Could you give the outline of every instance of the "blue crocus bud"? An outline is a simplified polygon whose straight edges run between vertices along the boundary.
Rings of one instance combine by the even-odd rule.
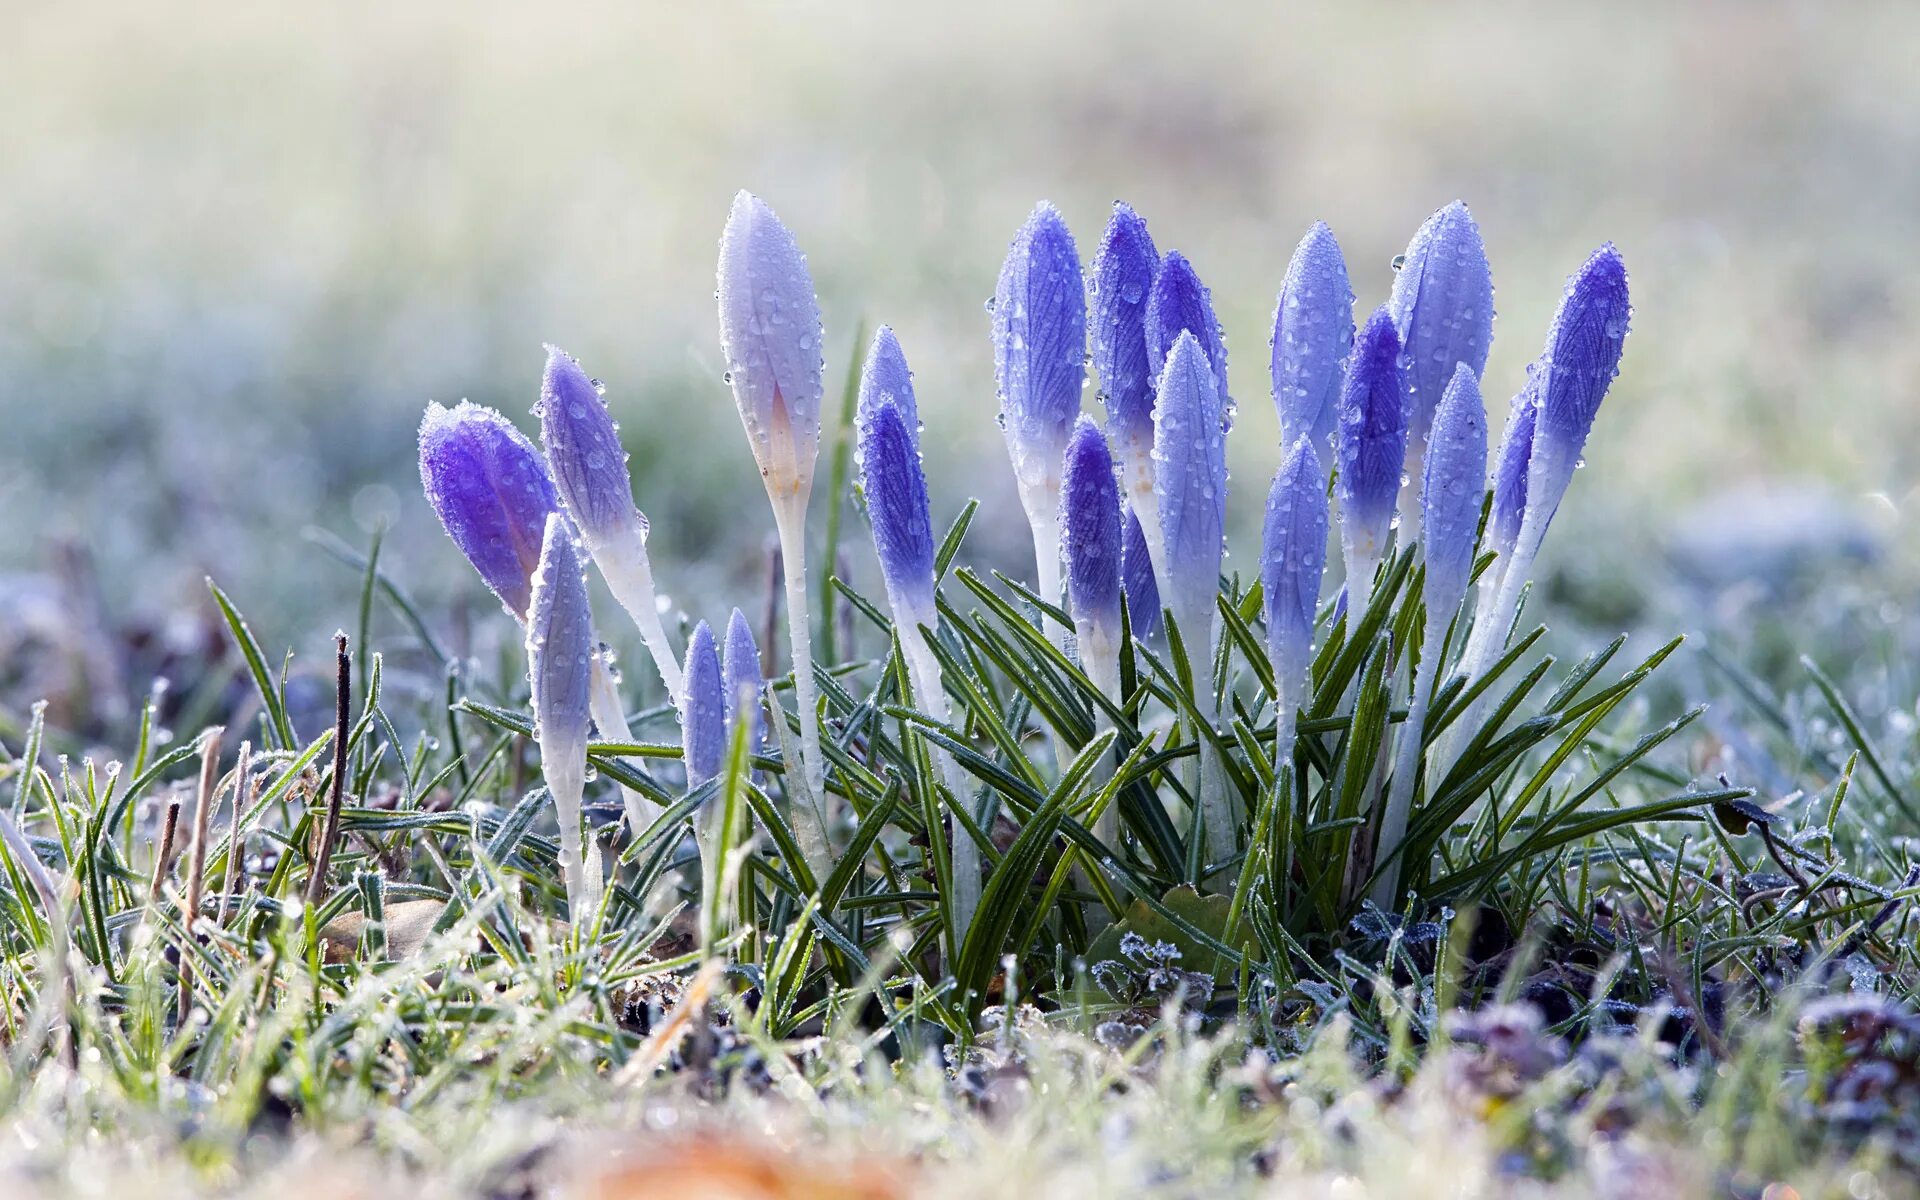
[[[1151,490],[1154,393],[1158,364],[1150,358],[1146,330],[1147,309],[1160,258],[1144,221],[1125,203],[1116,203],[1093,265],[1090,319],[1093,361],[1107,415],[1107,434],[1123,473],[1123,486],[1129,494]]]
[[[765,736],[761,699],[764,676],[758,648],[750,623],[739,608],[734,608],[729,619],[725,641],[722,668],[726,686],[726,722],[730,732],[743,719],[752,722],[747,736],[750,750],[757,753],[763,748]]]
[[[453,409],[430,403],[419,430],[419,458],[423,489],[447,533],[510,613],[524,622],[530,602],[531,578],[538,565],[547,519],[557,508],[555,489],[540,455],[524,435],[498,412],[463,401]]]
[[[720,659],[711,628],[703,621],[698,623],[689,641],[684,670],[685,684],[679,705],[684,763],[689,791],[699,788],[719,775],[725,760],[728,733],[726,692]]]
[[[1465,594],[1471,576],[1479,517],[1485,490],[1487,439],[1485,409],[1477,377],[1468,363],[1457,364],[1456,372],[1436,412],[1424,466],[1422,497],[1426,565],[1424,593],[1431,618],[1450,621]]]
[[[526,635],[535,736],[540,749],[542,772],[556,807],[562,837],[561,862],[571,907],[576,920],[585,913],[599,882],[587,872],[582,856],[581,809],[586,767],[586,749],[591,723],[591,690],[597,646],[582,568],[566,517],[554,512],[546,522],[538,566],[532,580]]]
[[[857,412],[859,458],[876,551],[891,606],[898,621],[912,625],[937,623],[934,577],[935,554],[927,490],[915,431],[907,422],[899,399],[893,393],[875,393],[863,387]],[[909,387],[905,403],[913,404]]]
[[[1196,656],[1209,644],[1222,555],[1227,477],[1220,397],[1204,350],[1191,332],[1183,330],[1173,347],[1159,381],[1156,411],[1155,484],[1164,552],[1160,583],[1163,597],[1183,626],[1183,634]]]
[[[1271,365],[1273,397],[1280,419],[1281,444],[1289,446],[1302,437],[1309,437],[1317,447],[1327,445],[1332,435],[1341,383],[1352,348],[1354,329],[1352,309],[1354,299],[1343,255],[1329,227],[1317,222],[1296,247],[1278,298],[1274,318]]]
[[[659,612],[647,547],[648,521],[635,507],[626,456],[600,388],[570,355],[549,344],[540,400],[535,407],[559,497],[614,596],[635,622],[670,695],[677,695],[680,675]]]
[[[882,399],[891,398],[898,406],[908,428],[917,432],[920,426],[911,372],[897,337],[890,327],[882,325],[876,332],[862,371],[859,392],[861,406],[868,407]]]
[[[1277,711],[1276,766],[1291,760],[1298,707],[1304,694],[1311,657],[1313,633],[1325,567],[1329,520],[1326,480],[1310,437],[1298,437],[1274,479],[1266,506],[1260,567],[1266,607],[1268,649],[1275,673]]]
[[[1617,372],[1631,316],[1627,274],[1617,250],[1610,242],[1596,251],[1569,281],[1551,329],[1545,353],[1537,365],[1538,410],[1529,470],[1527,513],[1524,525],[1533,532],[1535,545],[1526,550],[1530,555],[1558,506],[1578,464],[1599,407]]]
[[[1479,230],[1464,204],[1456,201],[1432,215],[1419,229],[1406,250],[1388,305],[1402,346],[1411,401],[1409,425],[1411,447],[1416,454],[1426,445],[1436,409],[1461,364],[1468,366],[1477,382],[1484,369],[1492,339],[1493,289],[1489,265]]]
[[[1146,320],[1146,331],[1151,364],[1156,372],[1162,370],[1182,331],[1194,335],[1213,375],[1223,421],[1231,415],[1232,403],[1227,385],[1227,354],[1220,325],[1214,312],[1209,291],[1202,283],[1189,260],[1177,250],[1166,253],[1150,292]]]
[[[1122,566],[1120,505],[1113,460],[1106,438],[1091,418],[1080,417],[1069,445],[1064,463],[1063,545],[1067,568],[1067,592],[1084,663],[1095,683],[1105,687],[1110,662],[1117,682],[1117,656],[1120,643],[1121,570]]]
[[[1075,243],[1059,212],[1044,202],[1035,209],[1012,244],[1001,271],[993,305],[993,337],[1001,416],[1021,501],[1033,532],[1040,593],[1051,601],[1059,599],[1058,526],[1061,458],[1081,403],[1086,351],[1086,297]]]
[[[1527,383],[1513,400],[1495,465],[1493,483],[1493,498],[1488,522],[1487,548],[1499,556],[1487,573],[1496,578],[1503,573],[1517,542],[1527,499],[1529,466],[1538,412],[1538,372],[1536,366],[1529,365]]]
[[[817,455],[824,366],[820,312],[806,260],[792,235],[762,200],[743,191],[736,196],[721,240],[717,289],[722,346],[735,399],[759,468],[772,497],[805,496],[810,490]]]
[[[1130,506],[1124,512],[1122,552],[1122,578],[1132,632],[1135,637],[1150,641],[1159,633],[1161,606],[1147,537],[1137,511]]]
[[[1407,447],[1407,401],[1398,340],[1389,312],[1384,306],[1373,313],[1359,335],[1338,407],[1337,455],[1338,463],[1337,490],[1341,506],[1342,543],[1354,613],[1365,612],[1375,570],[1386,550],[1391,535]]]

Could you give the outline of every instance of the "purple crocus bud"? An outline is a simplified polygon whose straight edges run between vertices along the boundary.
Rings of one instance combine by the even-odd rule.
[[[550,344],[540,399],[534,410],[541,423],[541,433],[560,498],[579,533],[591,548],[625,544],[635,534],[644,539],[648,524],[634,504],[626,456],[613,421],[596,382],[588,377],[573,357]]]
[[[540,455],[524,435],[498,412],[463,401],[453,409],[430,403],[418,432],[422,485],[446,532],[511,614],[524,622],[530,602],[531,578],[538,565],[547,519],[557,508],[555,489]]]
[[[863,407],[891,397],[897,405],[908,428],[917,432],[920,425],[911,372],[897,338],[889,326],[882,325],[876,332],[862,371],[859,393]]]
[[[1063,499],[1063,545],[1067,568],[1067,596],[1085,661],[1097,657],[1104,663],[1119,650],[1121,631],[1120,609],[1122,556],[1120,507],[1113,460],[1106,438],[1092,420],[1083,415],[1078,421],[1065,457]]]
[[[876,551],[891,606],[897,621],[915,625],[937,623],[934,581],[934,546],[927,489],[919,452],[917,434],[904,415],[914,404],[910,383],[906,383],[905,360],[901,357],[897,382],[905,391],[889,392],[869,387],[872,377],[864,378],[856,414],[859,457]],[[881,354],[876,337],[875,357]]]
[[[1274,479],[1267,503],[1263,531],[1261,574],[1266,605],[1268,646],[1285,703],[1297,704],[1299,687],[1307,672],[1325,565],[1329,520],[1326,479],[1310,437],[1298,437]]]
[[[1122,579],[1132,633],[1137,638],[1149,641],[1158,635],[1161,618],[1161,605],[1147,538],[1140,518],[1133,508],[1127,507],[1124,513],[1122,551]]]
[[[820,311],[806,261],[792,235],[762,200],[743,191],[736,196],[721,240],[717,292],[722,346],[735,399],[754,454],[771,496],[780,499],[809,493],[817,454],[824,367]]]
[[[547,518],[538,566],[532,580],[526,635],[535,736],[540,750],[542,772],[556,807],[562,838],[561,861],[570,903],[577,920],[590,893],[582,856],[581,807],[586,768],[586,748],[591,725],[591,687],[597,648],[584,576],[570,527],[564,515],[556,512]]]
[[[727,626],[722,666],[725,681],[726,721],[729,730],[735,729],[743,718],[752,723],[747,736],[750,751],[759,752],[764,746],[765,733],[760,692],[764,683],[763,667],[751,624],[737,606],[732,612]]]
[[[1465,594],[1471,575],[1486,473],[1487,436],[1485,410],[1478,380],[1470,363],[1458,363],[1455,374],[1436,411],[1424,465],[1422,501],[1426,567],[1424,593],[1431,618],[1449,621]]]
[[[1340,386],[1352,348],[1354,329],[1352,310],[1354,299],[1343,255],[1329,227],[1316,222],[1295,249],[1275,309],[1271,365],[1273,397],[1280,420],[1282,445],[1289,445],[1307,436],[1318,446],[1327,446],[1332,434]]]
[[[1406,251],[1388,303],[1406,362],[1407,385],[1411,397],[1409,425],[1410,443],[1416,453],[1426,444],[1436,408],[1461,363],[1468,366],[1477,382],[1483,372],[1492,340],[1493,288],[1487,257],[1478,227],[1463,203],[1456,201],[1433,214],[1416,233]]]
[[[1037,519],[1036,505],[1043,505],[1049,520],[1058,508],[1059,469],[1073,421],[1080,409],[1086,354],[1085,291],[1074,241],[1059,211],[1044,202],[1037,206],[1014,240],[1001,270],[993,307],[993,336],[1001,419],[1029,520]]]
[[[684,688],[679,706],[684,762],[689,792],[718,777],[724,763],[728,737],[726,692],[720,660],[711,628],[703,621],[698,623],[689,641],[684,670]]]
[[[1611,242],[1598,249],[1569,281],[1550,332],[1547,347],[1537,366],[1538,410],[1529,468],[1527,524],[1536,542],[1559,505],[1581,456],[1598,409],[1618,369],[1631,316],[1627,276],[1623,261]]]
[[[1185,626],[1184,635],[1197,656],[1209,643],[1222,556],[1227,479],[1221,398],[1205,351],[1191,331],[1181,330],[1159,379],[1156,404],[1155,487],[1165,556],[1160,581],[1162,596]]]
[[[1222,332],[1211,302],[1210,291],[1202,283],[1189,260],[1177,250],[1166,253],[1150,292],[1146,317],[1146,333],[1151,365],[1156,372],[1163,370],[1181,332],[1193,334],[1210,367],[1223,420],[1231,416],[1232,404],[1227,385],[1227,354]]]
[[[1107,416],[1107,433],[1131,488],[1137,482],[1151,488],[1152,414],[1158,365],[1150,359],[1146,331],[1147,308],[1160,259],[1145,222],[1125,203],[1116,203],[1092,267],[1090,320],[1093,362]]]
[[[1529,468],[1538,411],[1538,389],[1539,373],[1536,365],[1529,365],[1527,382],[1512,403],[1494,470],[1493,497],[1487,532],[1487,548],[1497,554],[1498,560],[1490,570],[1497,575],[1503,572],[1517,542],[1527,500]]]
[[[1338,407],[1337,453],[1339,466],[1336,486],[1340,502],[1343,549],[1356,610],[1365,610],[1373,570],[1384,554],[1392,531],[1407,447],[1407,401],[1398,340],[1389,312],[1384,306],[1374,312],[1359,335]]]

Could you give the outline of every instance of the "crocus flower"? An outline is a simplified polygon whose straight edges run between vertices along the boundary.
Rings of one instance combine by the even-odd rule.
[[[1196,678],[1211,664],[1223,543],[1227,475],[1221,399],[1206,356],[1194,334],[1183,330],[1175,342],[1159,381],[1156,406],[1155,483],[1163,551],[1160,591],[1179,626]],[[1217,751],[1210,739],[1202,738],[1196,778],[1210,862],[1218,864],[1230,857],[1237,823],[1226,790]]]
[[[561,864],[573,918],[580,921],[598,896],[597,872],[589,872],[582,856],[581,810],[586,768],[586,747],[590,729],[591,679],[596,648],[585,581],[566,517],[556,512],[547,519],[538,566],[533,577],[526,635],[535,737],[540,749],[542,772],[556,807],[561,836]]]
[[[1353,613],[1366,612],[1374,572],[1386,550],[1393,527],[1407,445],[1407,403],[1405,381],[1399,362],[1400,347],[1389,312],[1383,307],[1374,312],[1360,334],[1339,403],[1337,442],[1339,469],[1336,486],[1341,506],[1342,543]]]
[[[918,431],[920,424],[911,371],[897,338],[889,326],[882,325],[876,332],[863,367],[859,391],[862,406],[870,405],[883,398],[891,397],[900,409],[903,420],[910,430]]]
[[[824,760],[820,747],[817,687],[812,665],[809,591],[805,555],[805,515],[817,456],[824,367],[820,313],[806,261],[794,238],[764,202],[743,191],[735,198],[720,246],[717,287],[722,346],[736,403],[772,506],[781,544],[801,741],[801,776],[788,775],[789,788],[804,783],[802,802],[794,806],[796,834],[816,874],[827,868]]]
[[[1137,638],[1150,641],[1158,634],[1161,617],[1161,606],[1146,534],[1137,511],[1129,505],[1125,510],[1122,549],[1122,579],[1132,633]]]
[[[1494,601],[1477,614],[1461,666],[1469,681],[1483,675],[1497,657],[1546,530],[1570,482],[1599,407],[1618,370],[1631,313],[1627,275],[1618,251],[1609,242],[1594,252],[1568,282],[1541,358],[1534,364],[1524,397],[1533,393],[1533,426],[1525,473],[1525,503]],[[1503,502],[1499,495],[1518,486],[1519,471],[1506,465],[1507,451],[1519,452],[1510,435],[1496,482],[1496,511]],[[1450,752],[1471,732],[1480,707],[1476,701],[1457,722]]]
[[[1152,479],[1153,404],[1158,365],[1150,358],[1146,331],[1147,307],[1160,259],[1144,220],[1124,203],[1116,203],[1092,267],[1090,320],[1093,362],[1107,416],[1106,432],[1122,471],[1122,486],[1129,496],[1151,495]]]
[[[751,625],[741,610],[735,607],[729,619],[724,647],[722,672],[726,683],[726,719],[729,730],[736,728],[741,720],[749,720],[748,744],[751,752],[759,752],[764,746],[765,732],[761,709],[761,690],[764,684],[760,655]]]
[[[1227,385],[1227,354],[1221,329],[1212,305],[1210,292],[1202,283],[1189,260],[1177,250],[1166,253],[1150,291],[1145,323],[1150,363],[1156,372],[1162,370],[1182,332],[1193,334],[1213,374],[1223,420],[1230,414],[1232,405]]]
[[[689,792],[718,777],[725,761],[728,734],[726,693],[721,662],[714,637],[707,623],[702,621],[697,624],[689,641],[684,672],[685,686],[681,696],[680,717],[684,763]]]
[[[1037,206],[1014,240],[1002,268],[994,298],[992,326],[1000,413],[1020,497],[1034,536],[1038,593],[1056,603],[1061,590],[1058,525],[1062,456],[1081,401],[1086,356],[1086,299],[1075,243],[1060,213],[1047,203]]]
[[[1121,629],[1121,516],[1113,459],[1106,439],[1093,421],[1082,415],[1067,450],[1064,467],[1063,546],[1067,567],[1067,593],[1083,661],[1093,681],[1111,694],[1117,683],[1117,659]]]
[[[1426,564],[1423,587],[1425,614],[1423,641],[1408,718],[1400,728],[1396,764],[1377,840],[1378,870],[1372,894],[1375,904],[1391,910],[1404,864],[1396,861],[1408,826],[1432,691],[1439,680],[1444,638],[1466,594],[1471,572],[1486,470],[1486,417],[1478,379],[1470,364],[1461,362],[1436,411],[1425,462],[1421,495],[1426,536]]]
[[[1486,573],[1496,579],[1502,575],[1518,539],[1528,493],[1528,472],[1538,411],[1538,368],[1530,364],[1526,383],[1513,400],[1495,465],[1492,502],[1487,531],[1487,546],[1499,557]]]
[[[1275,477],[1266,506],[1260,567],[1266,607],[1268,649],[1276,679],[1275,770],[1292,759],[1298,710],[1306,689],[1315,620],[1325,567],[1329,520],[1326,480],[1310,435],[1297,438]]]
[[[926,484],[915,430],[903,414],[914,406],[911,385],[905,383],[903,358],[899,392],[874,388],[871,372],[863,381],[856,413],[859,455],[874,539],[883,579],[897,620],[912,624],[935,624],[938,616],[934,600],[934,544]],[[883,328],[879,335],[891,341],[891,334]],[[875,356],[881,351],[876,337]]]
[[[625,453],[599,387],[570,355],[549,344],[540,400],[535,408],[559,496],[614,596],[634,621],[671,697],[680,691],[679,671],[660,616],[647,548],[648,521],[635,507]]]
[[[1343,255],[1329,227],[1317,222],[1302,239],[1292,257],[1277,301],[1274,319],[1271,366],[1273,397],[1280,420],[1282,446],[1291,446],[1303,436],[1322,448],[1330,442],[1341,384],[1355,336],[1352,309],[1354,299]]]
[[[419,430],[419,458],[423,490],[449,536],[512,615],[524,622],[530,604],[532,575],[538,565],[547,521],[558,505],[553,484],[537,450],[515,426],[496,411],[463,401],[453,409],[430,403]]]

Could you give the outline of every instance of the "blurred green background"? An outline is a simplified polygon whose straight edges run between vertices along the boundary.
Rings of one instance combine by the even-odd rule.
[[[385,564],[450,628],[505,626],[419,499],[412,434],[428,399],[495,404],[528,427],[546,340],[563,345],[603,380],[632,452],[637,498],[654,522],[657,572],[678,605],[700,617],[763,604],[771,522],[721,372],[712,295],[716,239],[736,188],[766,196],[810,253],[826,321],[832,394],[862,321],[892,323],[917,371],[937,518],[974,494],[985,506],[971,554],[992,566],[1031,566],[997,428],[985,302],[1009,237],[1037,198],[1060,204],[1089,257],[1113,199],[1127,198],[1210,282],[1227,335],[1239,422],[1232,442],[1234,559],[1243,570],[1277,447],[1266,372],[1271,306],[1293,245],[1312,219],[1327,219],[1345,247],[1363,316],[1390,288],[1390,261],[1427,213],[1458,196],[1474,209],[1493,259],[1499,315],[1486,393],[1499,414],[1537,350],[1564,278],[1599,241],[1616,240],[1631,267],[1637,314],[1623,370],[1542,564],[1573,611],[1596,625],[1702,620],[1772,586],[1721,522],[1760,521],[1759,541],[1857,539],[1862,557],[1897,549],[1920,461],[1920,6],[1794,3],[1278,5],[721,3],[679,4],[13,5],[0,145],[0,638],[9,706],[88,674],[95,687],[143,688],[146,666],[208,639],[203,574],[218,577],[275,644],[322,656],[327,632],[354,621],[359,579],[301,536],[311,526],[358,544],[390,525]],[[1702,588],[1647,585],[1723,549],[1740,559]],[[95,662],[88,631],[105,631],[147,655]]]

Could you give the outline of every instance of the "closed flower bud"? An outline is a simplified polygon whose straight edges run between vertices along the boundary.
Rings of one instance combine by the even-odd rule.
[[[531,577],[538,566],[547,520],[557,509],[556,491],[539,454],[525,436],[497,411],[464,402],[451,409],[435,404],[429,405],[419,431],[419,458],[423,488],[446,532],[511,614],[524,622],[531,598]]]
[[[1220,324],[1214,312],[1209,289],[1202,283],[1189,260],[1178,251],[1169,251],[1162,261],[1149,296],[1146,325],[1150,362],[1156,372],[1162,371],[1182,331],[1193,335],[1212,373],[1223,422],[1231,415],[1232,404],[1227,386],[1227,353]]]
[[[1001,417],[1022,499],[1032,520],[1036,505],[1045,505],[1049,518],[1058,503],[1058,470],[1073,421],[1080,409],[1086,356],[1086,314],[1084,284],[1073,238],[1059,212],[1044,202],[1035,209],[1014,240],[1001,270],[993,306],[993,338]]]
[[[1161,619],[1161,604],[1147,539],[1140,516],[1129,506],[1123,513],[1122,579],[1131,631],[1136,638],[1149,641],[1158,635]]]
[[[747,736],[750,751],[757,753],[764,747],[765,735],[761,696],[764,677],[759,651],[750,623],[738,607],[732,611],[727,627],[722,666],[726,687],[726,720],[730,732],[744,719],[751,723]]]
[[[648,526],[635,507],[627,461],[616,427],[596,385],[570,355],[549,344],[540,400],[535,411],[541,422],[541,434],[561,501],[579,532],[590,548],[629,544],[632,537],[644,538]]]
[[[1402,346],[1410,398],[1409,434],[1415,452],[1426,444],[1437,406],[1462,363],[1469,367],[1477,383],[1484,369],[1492,338],[1494,288],[1480,231],[1463,203],[1456,201],[1432,215],[1419,229],[1406,250],[1388,305]]]
[[[1295,698],[1310,661],[1313,632],[1324,572],[1329,522],[1326,479],[1310,438],[1297,438],[1275,477],[1266,506],[1260,567],[1265,599],[1269,652],[1286,696]]]
[[[1160,258],[1144,221],[1127,204],[1117,202],[1093,263],[1090,323],[1093,363],[1107,417],[1107,433],[1130,488],[1136,485],[1151,486],[1152,413],[1158,365],[1150,359],[1146,330],[1147,309]]]
[[[1337,490],[1341,506],[1342,539],[1350,587],[1361,610],[1371,587],[1372,570],[1384,555],[1392,530],[1407,448],[1407,401],[1398,340],[1388,311],[1383,307],[1375,311],[1359,334],[1338,409],[1337,454],[1338,463]]]
[[[1426,570],[1424,592],[1430,614],[1437,619],[1449,619],[1464,597],[1471,574],[1480,513],[1485,491],[1487,436],[1484,404],[1476,375],[1469,364],[1461,362],[1436,411],[1424,465],[1422,499]]]
[[[679,706],[684,762],[689,792],[719,776],[724,762],[727,744],[727,705],[721,664],[712,631],[703,620],[696,627],[689,641],[684,668],[684,688]]]
[[[1296,247],[1278,298],[1274,318],[1271,365],[1273,398],[1279,415],[1282,445],[1290,446],[1305,436],[1317,447],[1325,447],[1331,439],[1339,393],[1354,339],[1353,296],[1342,252],[1328,226],[1317,222]]]
[[[890,397],[898,406],[908,428],[917,432],[920,424],[911,371],[897,338],[890,327],[883,325],[877,330],[863,367],[859,390],[860,403],[867,408]]]
[[[717,290],[722,348],[727,362],[728,376],[752,449],[770,493],[777,498],[804,495],[810,490],[817,455],[824,366],[820,312],[806,260],[793,236],[763,201],[743,191],[736,196],[721,242]]]
[[[1599,407],[1617,372],[1631,315],[1627,274],[1617,251],[1610,242],[1596,251],[1569,281],[1550,332],[1546,349],[1537,366],[1538,409],[1528,475],[1528,525],[1537,524],[1534,537],[1541,535],[1560,502],[1578,464]]]
[[[1491,571],[1502,574],[1517,542],[1527,500],[1529,468],[1538,411],[1538,369],[1530,364],[1527,381],[1513,401],[1494,468],[1492,501],[1487,530],[1487,548],[1499,556]]]
[[[540,749],[542,772],[555,803],[562,835],[561,862],[576,920],[590,893],[583,863],[580,822],[590,724],[592,678],[597,648],[584,576],[567,519],[557,511],[547,519],[538,567],[533,577],[526,636],[535,737]]]
[[[918,624],[933,624],[938,619],[934,598],[934,547],[928,497],[916,434],[903,415],[901,399],[893,393],[876,393],[863,387],[857,412],[859,456],[874,542],[887,592],[897,620]],[[907,406],[913,403],[910,387],[904,393]]]
[[[1105,437],[1093,421],[1082,415],[1077,424],[1065,458],[1062,521],[1069,604],[1084,655],[1097,651],[1103,658],[1117,651],[1120,641],[1122,538],[1119,498],[1112,457]]]
[[[1223,546],[1227,478],[1221,399],[1205,351],[1191,332],[1183,330],[1174,344],[1158,383],[1156,412],[1155,485],[1165,559],[1161,582],[1163,599],[1187,627],[1182,633],[1196,653],[1209,642]]]

